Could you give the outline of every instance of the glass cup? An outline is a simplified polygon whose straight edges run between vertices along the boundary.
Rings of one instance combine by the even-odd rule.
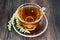
[[[36,4],[32,3],[27,3],[20,5],[17,9],[17,11],[16,11],[18,15],[18,19],[20,20],[22,26],[23,25],[26,29],[30,30],[34,30],[37,26],[41,20],[43,16],[44,12],[43,13],[44,8],[43,8]],[[42,10],[42,9],[43,9],[43,10]]]

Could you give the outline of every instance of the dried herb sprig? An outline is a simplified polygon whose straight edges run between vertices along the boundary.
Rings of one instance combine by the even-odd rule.
[[[15,21],[16,19],[16,25],[17,29],[21,29],[18,31],[26,33],[31,33],[26,29],[25,29],[22,27],[20,22],[18,18],[16,16]]]
[[[12,25],[12,23],[15,23],[14,20],[16,21],[16,26],[19,31],[25,33],[30,33],[28,30],[22,27],[20,22],[18,18],[16,17],[18,16],[15,12],[12,17],[8,23],[8,30],[11,31]]]

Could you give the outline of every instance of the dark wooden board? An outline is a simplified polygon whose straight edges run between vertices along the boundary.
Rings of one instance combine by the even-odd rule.
[[[0,40],[56,40],[54,31],[53,26],[54,24],[51,19],[53,19],[53,17],[51,13],[50,14],[50,9],[49,0],[0,0]],[[16,33],[12,27],[12,31],[10,33],[7,28],[7,23],[10,18],[11,18],[12,14],[16,11],[17,7],[21,5],[21,4],[25,3],[36,3],[42,7],[46,7],[46,11],[47,9],[46,14],[46,15],[48,19],[49,22],[47,31],[43,34],[40,36],[34,38],[30,38],[24,37]]]

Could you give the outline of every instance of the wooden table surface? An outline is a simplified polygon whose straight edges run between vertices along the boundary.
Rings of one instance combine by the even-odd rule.
[[[56,39],[53,26],[55,24],[51,21],[54,21],[52,20],[53,18],[53,17],[51,13],[50,14],[50,9],[49,0],[0,0],[0,40],[56,40]],[[10,18],[15,11],[16,11],[17,7],[21,5],[21,4],[25,3],[35,3],[41,6],[42,7],[46,7],[46,11],[47,9],[46,14],[46,15],[48,19],[49,25],[48,23],[48,28],[46,32],[40,36],[32,38],[30,38],[24,37],[16,33],[12,27],[12,31],[10,33],[7,28],[7,23]]]

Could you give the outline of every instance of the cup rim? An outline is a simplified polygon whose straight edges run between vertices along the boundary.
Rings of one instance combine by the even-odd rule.
[[[16,12],[18,16],[17,16],[20,21],[24,23],[32,24],[38,22],[42,19],[43,15],[44,14],[45,14],[39,5],[34,3],[26,3],[21,5],[17,8]],[[30,4],[35,5],[41,9],[39,10],[43,13],[42,14],[39,19],[33,22],[27,22],[21,19],[18,14],[19,9],[25,5],[27,4]]]
[[[46,20],[46,25],[44,29],[39,33],[35,35],[27,35],[20,33],[15,27],[13,22],[13,27],[16,32],[20,35],[24,36],[25,37],[36,37],[43,34],[47,29],[48,25],[48,20],[45,14],[44,15],[44,16]]]

